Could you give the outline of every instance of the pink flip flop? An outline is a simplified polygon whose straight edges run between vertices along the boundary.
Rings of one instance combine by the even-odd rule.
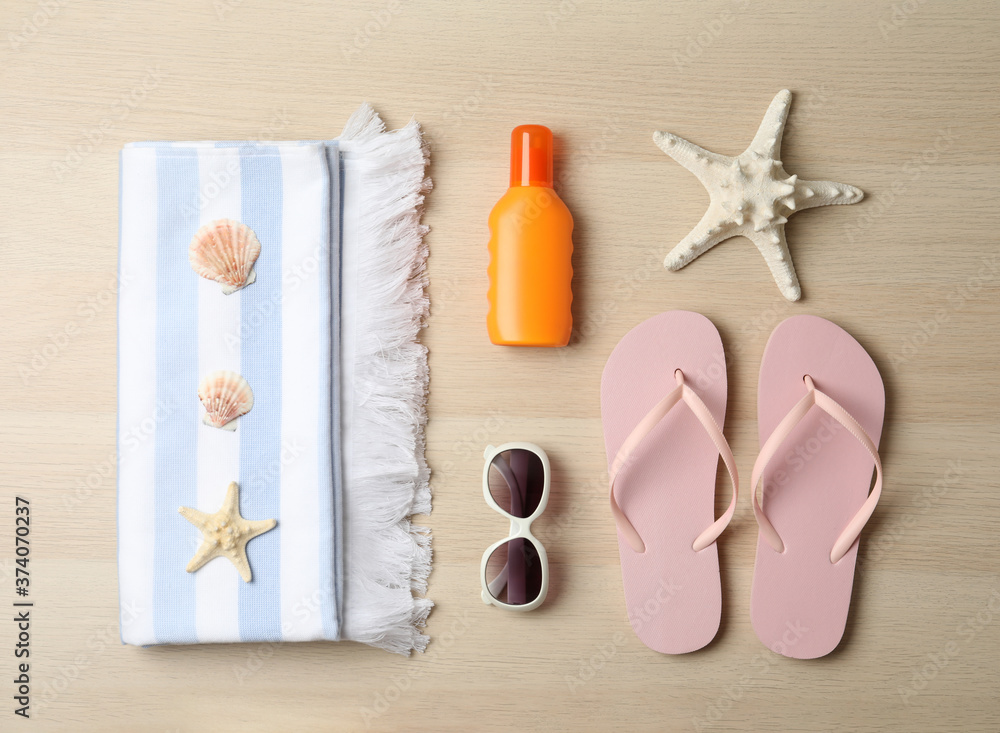
[[[760,527],[751,597],[751,620],[758,638],[773,651],[792,658],[809,659],[826,655],[838,645],[844,632],[851,597],[859,534],[874,510],[881,491],[882,469],[877,449],[884,419],[884,387],[878,369],[864,348],[842,328],[822,318],[803,314],[786,319],[773,331],[763,354],[758,386],[758,422],[761,451],[753,467],[753,511]],[[756,487],[763,480],[763,507],[757,502]],[[874,468],[875,484],[869,493]]]
[[[727,399],[726,363],[721,339],[714,325],[700,313],[673,311],[654,316],[632,329],[616,346],[605,367],[601,387],[602,420],[609,466],[611,511],[617,526],[624,589],[629,620],[640,641],[657,652],[677,654],[700,650],[716,636],[721,616],[721,587],[716,540],[732,518],[738,494],[738,480],[732,453],[722,433]],[[718,520],[714,519],[716,474],[721,454],[733,484],[733,497],[728,509]]]

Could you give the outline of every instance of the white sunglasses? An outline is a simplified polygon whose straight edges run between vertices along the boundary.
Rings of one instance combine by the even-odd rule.
[[[545,549],[530,531],[531,523],[546,509],[550,488],[550,465],[548,457],[539,446],[524,442],[512,442],[496,447],[488,446],[484,453],[483,492],[488,505],[511,521],[508,536],[490,546],[484,553],[481,563],[482,600],[486,603],[510,610],[527,611],[537,608],[546,598],[548,587],[548,564]]]

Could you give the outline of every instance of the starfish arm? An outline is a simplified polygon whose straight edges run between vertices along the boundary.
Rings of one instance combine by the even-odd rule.
[[[246,542],[238,543],[238,546],[226,552],[225,555],[237,569],[242,579],[248,583],[252,580],[252,573],[246,552]]]
[[[275,527],[277,523],[273,518],[268,520],[246,520],[245,523],[248,529],[247,540],[251,539],[267,532]]]
[[[681,269],[703,253],[717,244],[735,235],[726,225],[729,223],[726,216],[715,206],[710,206],[700,221],[686,237],[670,251],[664,262],[665,267],[673,271]]]
[[[228,485],[227,490],[220,512],[232,517],[240,516],[239,509],[239,487],[238,483],[234,481]]]
[[[765,158],[780,159],[780,147],[784,128],[790,107],[791,93],[788,89],[779,92],[772,101],[763,119],[753,140],[748,149]]]
[[[829,181],[818,181],[800,180],[795,182],[795,190],[794,199],[797,211],[820,206],[858,203],[865,196],[862,190],[850,185]]]
[[[751,239],[763,256],[780,291],[787,300],[794,301],[799,300],[801,296],[801,289],[787,245],[783,225],[769,226],[760,232],[749,232],[745,235]]]
[[[654,141],[661,150],[696,176],[707,187],[711,180],[711,176],[708,172],[711,168],[719,166],[728,166],[732,164],[732,158],[714,153],[704,149],[680,137],[667,132],[655,132],[653,136]]]
[[[179,511],[182,516],[199,529],[203,528],[213,515],[205,513],[189,507],[180,507]]]
[[[186,568],[187,573],[194,573],[211,560],[219,556],[218,545],[205,541],[200,546],[193,558],[189,562]]]

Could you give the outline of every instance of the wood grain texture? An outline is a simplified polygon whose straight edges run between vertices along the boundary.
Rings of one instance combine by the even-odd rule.
[[[148,3],[11,0],[0,5],[0,253],[2,332],[0,428],[0,605],[13,599],[13,496],[28,496],[33,504],[32,730],[561,730],[1000,730],[1000,551],[998,545],[1000,254],[999,16],[994,2],[861,1],[839,3],[518,1],[505,3],[200,0]],[[114,489],[117,152],[125,141],[148,139],[307,139],[333,136],[363,99],[372,102],[392,127],[417,116],[434,147],[428,205],[432,313],[426,333],[432,373],[427,444],[434,485],[431,647],[408,660],[356,644],[248,645],[136,650],[118,644]],[[757,642],[747,616],[756,531],[746,494],[720,546],[725,616],[717,641],[698,654],[667,658],[643,648],[626,624],[614,531],[607,507],[598,393],[602,364],[621,335],[651,314],[679,307],[700,311],[716,322],[730,358],[727,433],[746,482],[757,450],[754,391],[761,352],[771,328],[788,315],[810,312],[836,321],[861,340],[883,372],[889,402],[882,445],[886,482],[881,504],[864,535],[848,634],[835,654],[807,664],[774,656]],[[507,350],[488,344],[485,331],[486,216],[506,185],[509,130],[525,121],[548,124],[557,135],[559,190],[576,216],[575,336],[563,350]],[[786,227],[805,299],[785,303],[749,241],[729,240],[677,273],[664,271],[661,258],[698,222],[708,198],[696,178],[655,148],[651,132],[663,128],[723,154],[737,154],[748,144],[772,96],[784,87],[795,94],[781,157],[789,173],[853,184],[867,192],[862,204],[797,213]],[[533,440],[548,449],[555,471],[552,503],[538,527],[552,561],[553,591],[541,611],[510,615],[480,603],[479,554],[507,528],[483,503],[480,486],[482,448],[504,440]],[[13,729],[14,624],[0,622],[0,730]]]

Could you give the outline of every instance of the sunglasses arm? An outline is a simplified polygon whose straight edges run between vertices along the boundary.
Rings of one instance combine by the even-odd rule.
[[[504,566],[493,581],[488,584],[489,591],[494,597],[498,597],[507,583],[508,571],[508,566],[505,562]]]

